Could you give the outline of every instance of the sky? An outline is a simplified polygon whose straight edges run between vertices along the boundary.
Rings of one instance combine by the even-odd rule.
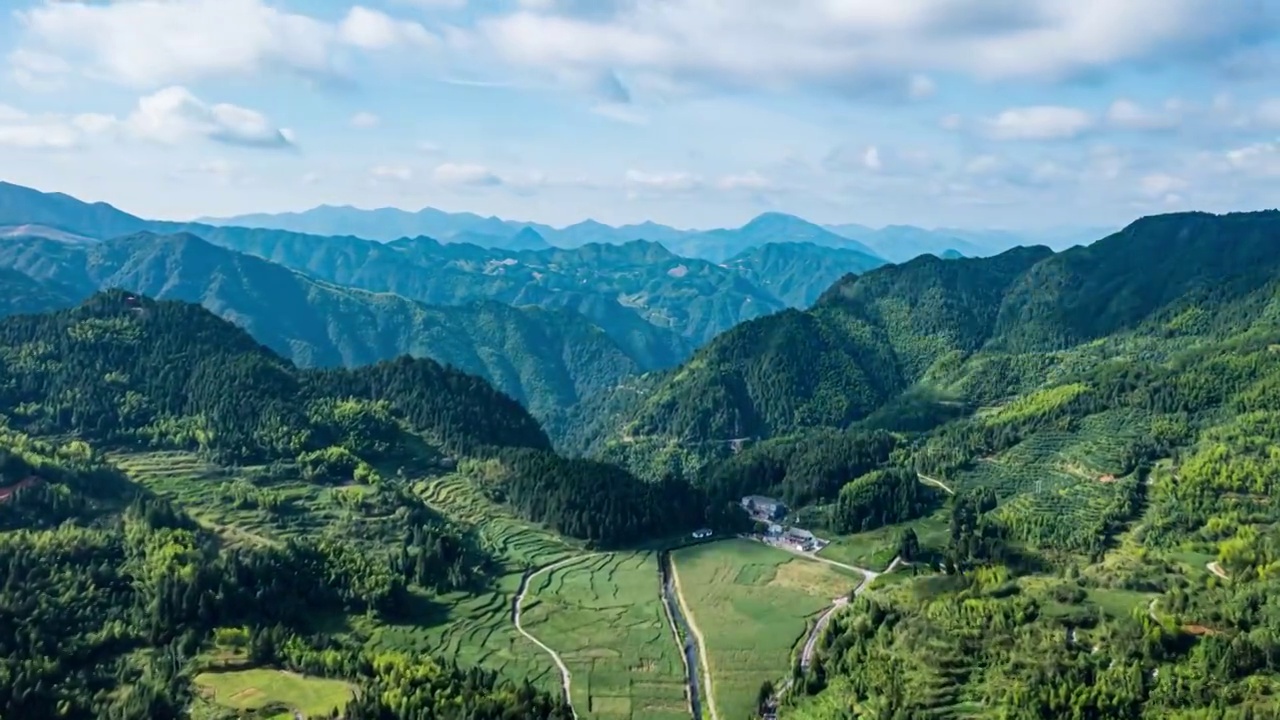
[[[1280,3],[1270,0],[451,0],[119,0],[0,0],[0,180],[107,202],[139,215],[167,219],[303,210],[321,204],[463,211],[563,225],[589,218],[613,224],[651,220],[681,227],[734,227],[765,211],[789,212],[817,222],[1019,229],[1121,225],[1143,215],[1184,210],[1230,211],[1274,208],[1280,187],[1280,82],[1280,19]]]

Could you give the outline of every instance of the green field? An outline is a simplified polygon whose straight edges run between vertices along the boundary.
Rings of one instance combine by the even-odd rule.
[[[720,720],[734,720],[750,716],[760,685],[767,680],[776,682],[790,675],[793,649],[806,633],[808,620],[828,606],[834,598],[847,595],[862,579],[859,575],[752,541],[735,539],[673,551],[672,564],[679,577],[682,594],[691,614],[691,622],[699,628],[707,644],[704,662],[712,675],[712,693]]]
[[[523,605],[523,622],[525,629],[560,654],[571,673],[572,700],[579,717],[606,720],[685,720],[689,715],[685,694],[684,665],[661,602],[656,552],[596,554],[533,578]]]
[[[194,679],[197,687],[204,698],[218,705],[236,710],[255,710],[277,705],[285,708],[272,718],[292,718],[295,710],[305,716],[326,715],[336,708],[342,709],[353,695],[350,684],[341,681],[307,676],[273,669],[246,669],[200,673]]]
[[[818,553],[820,557],[876,571],[884,571],[897,554],[899,537],[906,528],[914,529],[921,548],[941,551],[947,544],[949,537],[949,515],[947,509],[941,509],[929,516],[861,533],[836,537]]]

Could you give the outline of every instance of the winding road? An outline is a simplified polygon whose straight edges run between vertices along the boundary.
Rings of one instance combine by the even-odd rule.
[[[522,605],[530,584],[534,577],[567,565],[598,555],[598,553],[584,555],[575,555],[528,572],[523,576],[513,604],[512,617],[513,623],[520,634],[535,644],[549,655],[560,672],[565,700],[576,720],[578,716],[571,699],[571,673],[559,654],[526,630],[523,626],[521,617]]]

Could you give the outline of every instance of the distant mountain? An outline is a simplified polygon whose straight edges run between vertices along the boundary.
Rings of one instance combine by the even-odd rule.
[[[874,250],[856,240],[835,233],[795,216],[773,212],[758,216],[740,228],[712,230],[692,235],[673,241],[669,247],[679,255],[704,258],[717,262],[722,262],[735,255],[768,243],[807,243],[824,247],[854,250],[875,258],[878,254]]]
[[[949,248],[938,255],[940,258],[945,260],[962,259],[966,257],[965,255],[955,249]]]
[[[822,247],[810,242],[791,242],[787,243],[768,243],[738,254],[726,261],[725,266],[733,269],[793,307],[808,307],[835,282],[847,274],[859,274],[887,264],[884,259],[851,249]]]
[[[979,243],[948,231],[928,230],[912,226],[897,225],[876,229],[854,224],[825,226],[828,230],[859,241],[873,250],[874,254],[896,263],[906,262],[921,255],[930,254],[941,257],[946,250],[955,250],[967,257],[979,257],[993,255],[1023,243],[1013,237],[1004,238],[1002,242]]]
[[[406,354],[433,359],[485,378],[519,401],[544,421],[551,421],[581,399],[617,383],[623,378],[653,368],[629,356],[600,329],[575,312],[514,307],[498,302],[474,302],[452,307],[432,307],[393,294],[379,294],[325,283],[254,256],[233,252],[188,234],[172,236],[141,234],[89,245],[62,243],[41,238],[0,242],[0,277],[12,300],[26,298],[16,313],[65,307],[99,289],[121,288],[153,297],[198,303],[245,329],[259,341],[303,367],[360,366]],[[69,288],[63,295],[50,290],[55,287]]]

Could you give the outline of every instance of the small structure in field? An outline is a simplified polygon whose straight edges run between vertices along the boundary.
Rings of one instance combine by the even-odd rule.
[[[692,537],[695,539],[704,539],[712,536],[714,532],[710,529],[705,528],[697,530],[692,533]]]

